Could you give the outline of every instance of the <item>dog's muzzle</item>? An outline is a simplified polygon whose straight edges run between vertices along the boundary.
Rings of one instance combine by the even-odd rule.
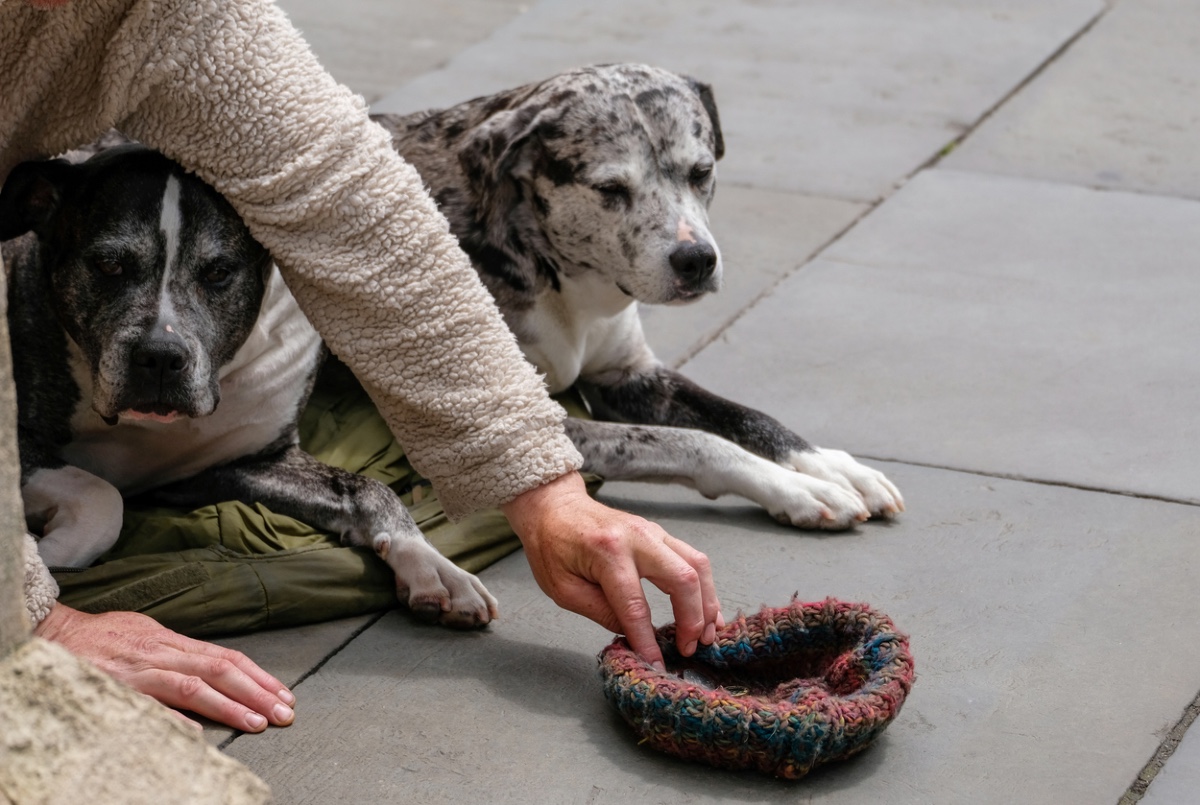
[[[179,335],[162,328],[155,328],[155,332],[139,341],[130,352],[125,398],[129,401],[128,407],[133,414],[140,414],[147,418],[172,418],[190,408],[190,372],[193,362],[189,347]]]

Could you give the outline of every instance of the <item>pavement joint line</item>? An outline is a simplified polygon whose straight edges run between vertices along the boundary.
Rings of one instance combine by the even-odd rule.
[[[940,149],[934,155],[911,174],[908,178],[923,170],[935,167],[978,129],[987,122],[1013,98],[1022,92],[1084,37],[1105,17],[1113,10],[1113,5],[1107,2],[1093,17],[1043,61],[1011,90],[980,116],[961,133]]]
[[[960,134],[907,174],[902,177],[878,197],[872,200],[847,199],[828,195],[819,195],[810,197],[865,204],[864,210],[844,227],[816,249],[809,257],[785,272],[740,309],[736,311],[713,333],[692,346],[670,364],[670,368],[678,370],[705,348],[716,341],[737,322],[793,275],[810,264],[846,236],[862,221],[923,171],[937,166],[940,161],[993,116],[1009,101],[1044,73],[1049,66],[1057,61],[1072,47],[1092,30],[1113,8],[1108,3],[1013,88],[963,130]],[[753,183],[730,182],[730,186],[753,189],[764,189]]]
[[[1142,800],[1150,785],[1180,744],[1189,728],[1200,713],[1200,692],[1184,710],[1183,714],[1164,739],[1157,749],[1119,800],[1117,805],[1133,805]]]
[[[356,629],[308,670],[301,674],[295,682],[289,685],[289,690],[293,690],[306,680],[318,672],[335,656],[345,649],[358,637],[374,625],[393,609],[389,608],[377,613],[361,626]],[[235,730],[233,734],[216,746],[219,751],[224,751],[238,738],[247,733],[242,730]]]
[[[730,179],[719,179],[719,187],[728,187],[751,190],[755,190],[792,195],[813,199],[826,200],[858,205],[865,205],[869,206],[881,201],[883,197],[867,198],[852,196],[841,196],[829,193],[822,193],[806,192],[802,189],[766,187],[753,181]]]
[[[695,343],[668,366],[673,369],[678,370],[704,349],[719,339],[739,320],[761,302],[774,293],[782,283],[811,264],[852,230],[882,202],[881,200],[867,206],[844,227],[814,249],[808,257],[785,271],[768,286],[763,289],[741,308],[737,310],[709,336]],[[824,196],[811,196],[807,194],[798,194],[809,198],[842,200]],[[738,185],[755,189],[764,189],[753,185]]]
[[[1200,507],[1200,502],[1146,493],[1142,493],[1065,481],[1060,481],[1024,476],[1016,474],[972,469],[947,465],[901,459],[855,452],[854,457],[859,459],[905,465],[930,469],[950,471],[983,477],[1014,481],[1076,490],[1193,507]]]

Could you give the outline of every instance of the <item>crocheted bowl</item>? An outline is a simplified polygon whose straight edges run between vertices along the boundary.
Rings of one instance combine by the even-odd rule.
[[[605,696],[647,744],[672,755],[729,769],[752,769],[795,780],[821,763],[848,758],[870,745],[898,713],[913,682],[914,669],[907,636],[897,632],[891,620],[865,606],[830,599],[817,603],[800,603],[794,598],[789,606],[740,617],[720,631],[712,646],[700,646],[692,658],[682,658],[674,646],[675,627],[669,624],[656,632],[667,670],[658,671],[635,655],[624,638],[617,638],[598,655]]]

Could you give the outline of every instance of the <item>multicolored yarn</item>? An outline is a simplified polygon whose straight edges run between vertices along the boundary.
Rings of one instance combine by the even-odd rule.
[[[657,635],[668,671],[660,672],[635,655],[624,638],[617,638],[598,655],[605,695],[640,736],[654,748],[682,758],[731,769],[754,769],[788,779],[800,778],[819,764],[848,757],[868,747],[898,714],[915,676],[907,637],[897,631],[890,619],[864,605],[832,600],[802,604],[795,597],[787,608],[764,608],[758,615],[739,617],[719,632],[712,646],[700,646],[692,658],[682,658],[674,646],[675,625],[659,628]]]

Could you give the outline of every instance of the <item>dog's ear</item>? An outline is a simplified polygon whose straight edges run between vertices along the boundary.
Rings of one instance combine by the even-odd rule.
[[[710,119],[714,135],[714,158],[720,160],[725,152],[725,146],[717,108],[711,86],[689,77],[685,77],[690,87],[695,91]]]
[[[534,135],[542,125],[548,121],[549,109],[532,106],[523,106],[519,108],[498,112],[476,127],[464,140],[458,151],[458,157],[471,193],[485,209],[494,208],[499,194],[515,179],[527,178],[528,171],[532,166],[532,155],[529,150],[535,139]]]
[[[48,161],[25,162],[17,166],[10,174],[0,189],[0,241],[11,239],[30,231],[38,231],[50,220],[62,199],[64,188],[75,168],[63,159]]]

